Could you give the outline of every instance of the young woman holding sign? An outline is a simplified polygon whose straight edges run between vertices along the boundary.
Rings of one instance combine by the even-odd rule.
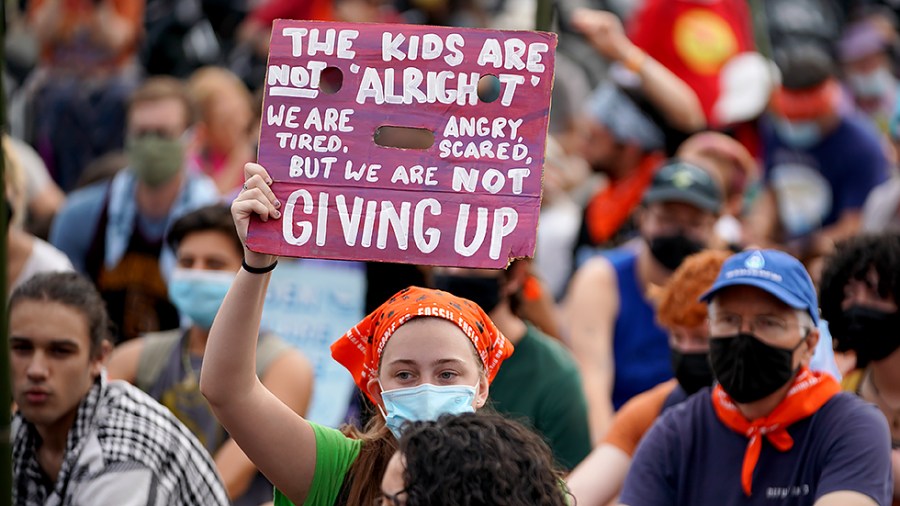
[[[332,356],[351,372],[356,383],[385,416],[375,417],[363,433],[350,428],[338,431],[306,421],[265,389],[256,376],[254,367],[256,343],[270,273],[277,261],[274,256],[252,252],[246,246],[247,229],[252,214],[264,221],[281,218],[280,204],[271,189],[272,180],[263,167],[253,163],[245,165],[245,187],[232,204],[232,213],[244,247],[245,261],[222,304],[211,329],[199,385],[224,428],[276,487],[275,504],[322,505],[342,504],[370,506],[380,494],[379,480],[396,448],[401,426],[406,421],[436,419],[440,414],[470,412],[486,404],[488,388],[502,361],[512,353],[512,346],[476,304],[440,291],[411,287],[396,294],[332,345]]]

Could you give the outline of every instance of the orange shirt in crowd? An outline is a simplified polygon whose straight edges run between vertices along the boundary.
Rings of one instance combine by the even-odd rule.
[[[604,442],[613,445],[633,457],[639,443],[645,434],[660,415],[666,400],[678,384],[677,380],[673,378],[655,387],[632,398],[618,410],[605,437]]]

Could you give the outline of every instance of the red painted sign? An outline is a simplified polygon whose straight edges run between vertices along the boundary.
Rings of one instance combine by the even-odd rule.
[[[556,35],[551,33],[414,26],[277,20],[273,28],[266,81],[258,160],[275,180],[272,189],[283,204],[282,219],[251,223],[247,244],[252,250],[285,256],[381,261],[469,267],[505,267],[511,258],[533,256],[540,203],[543,160],[553,76]]]

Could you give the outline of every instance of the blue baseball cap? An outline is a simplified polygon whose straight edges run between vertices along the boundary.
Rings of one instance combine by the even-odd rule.
[[[815,325],[819,326],[818,302],[815,288],[809,275],[801,262],[789,254],[775,250],[748,250],[729,257],[724,263],[716,280],[710,289],[699,297],[701,301],[708,302],[722,289],[732,286],[751,286],[764,290],[792,308],[806,310],[810,315]]]

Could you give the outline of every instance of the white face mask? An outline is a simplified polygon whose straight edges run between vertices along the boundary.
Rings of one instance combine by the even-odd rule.
[[[394,389],[385,391],[382,386],[381,396],[384,404],[383,414],[386,424],[396,438],[400,439],[402,428],[407,422],[422,421],[433,421],[445,414],[455,415],[474,412],[474,403],[476,392],[476,387],[467,385],[455,385],[439,386],[426,383],[414,387]]]
[[[879,98],[885,96],[893,90],[897,85],[896,81],[893,76],[887,68],[881,67],[873,71],[865,74],[857,73],[849,73],[847,76],[847,83],[857,98],[868,99]]]

